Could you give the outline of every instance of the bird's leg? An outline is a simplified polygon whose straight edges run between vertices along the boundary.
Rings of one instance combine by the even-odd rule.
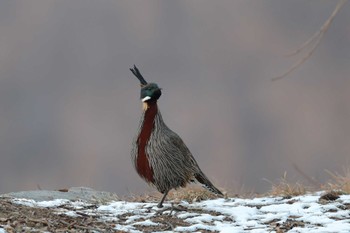
[[[165,191],[163,196],[161,200],[158,204],[157,206],[158,208],[162,208],[163,207],[163,203],[169,191],[168,189],[167,191]]]

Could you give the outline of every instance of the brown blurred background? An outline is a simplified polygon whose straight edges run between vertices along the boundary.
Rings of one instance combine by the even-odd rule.
[[[304,179],[293,167],[295,163],[303,171],[320,182],[324,182],[330,177],[324,170],[339,171],[349,164],[350,148],[350,12],[347,4],[338,15],[315,54],[299,69],[281,81],[271,82],[271,78],[284,72],[298,57],[287,58],[283,55],[298,47],[318,30],[334,9],[337,1],[315,0],[304,1],[256,0],[225,1],[197,0],[160,1],[132,0],[98,0],[33,0],[29,1],[1,0],[0,8],[0,193],[40,188],[53,189],[75,186],[86,186],[119,194],[138,193],[151,190],[136,174],[130,162],[130,145],[138,127],[141,110],[138,81],[128,69],[135,63],[149,82],[157,82],[164,90],[159,103],[165,122],[182,137],[207,175],[220,187],[236,192],[242,189],[265,193],[271,186],[264,178],[275,182],[286,170],[291,181]]]

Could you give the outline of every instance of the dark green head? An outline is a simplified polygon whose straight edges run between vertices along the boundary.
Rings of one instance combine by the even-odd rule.
[[[161,95],[161,88],[159,88],[157,84],[153,83],[147,83],[141,74],[136,66],[134,64],[134,68],[130,68],[131,72],[138,78],[141,84],[141,93],[140,97],[143,102],[154,101],[158,100]]]
[[[141,88],[141,93],[140,97],[143,102],[152,101],[158,100],[161,95],[161,88],[159,88],[157,84],[153,83],[148,83],[150,84],[147,84]]]

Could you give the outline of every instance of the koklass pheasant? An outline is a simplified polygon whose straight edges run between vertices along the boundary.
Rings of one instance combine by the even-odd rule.
[[[157,84],[153,83],[147,83],[135,65],[131,70],[134,75],[138,78],[141,84],[141,99],[143,103],[143,111],[140,122],[138,133],[134,140],[131,155],[133,164],[140,177],[144,179],[147,183],[154,185],[163,196],[157,207],[159,208],[163,207],[163,203],[169,191],[181,187],[185,187],[187,183],[197,181],[202,184],[205,188],[214,193],[221,196],[223,195],[209,180],[199,167],[193,156],[180,137],[174,132],[167,127],[163,120],[157,105],[157,101],[162,93]]]

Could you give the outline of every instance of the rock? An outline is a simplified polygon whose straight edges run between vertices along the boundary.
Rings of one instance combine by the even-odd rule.
[[[63,189],[55,191],[45,190],[38,190],[28,191],[14,192],[6,194],[0,195],[0,197],[5,197],[20,198],[31,199],[37,201],[48,201],[58,199],[65,199],[73,201],[77,201],[80,200],[90,202],[102,202],[115,200],[119,200],[118,196],[115,194],[107,192],[97,191],[93,189],[86,187],[74,187],[67,189]]]
[[[336,191],[332,191],[328,192],[322,195],[319,199],[319,201],[334,201],[338,199],[340,197],[338,196],[342,194],[341,193]]]

